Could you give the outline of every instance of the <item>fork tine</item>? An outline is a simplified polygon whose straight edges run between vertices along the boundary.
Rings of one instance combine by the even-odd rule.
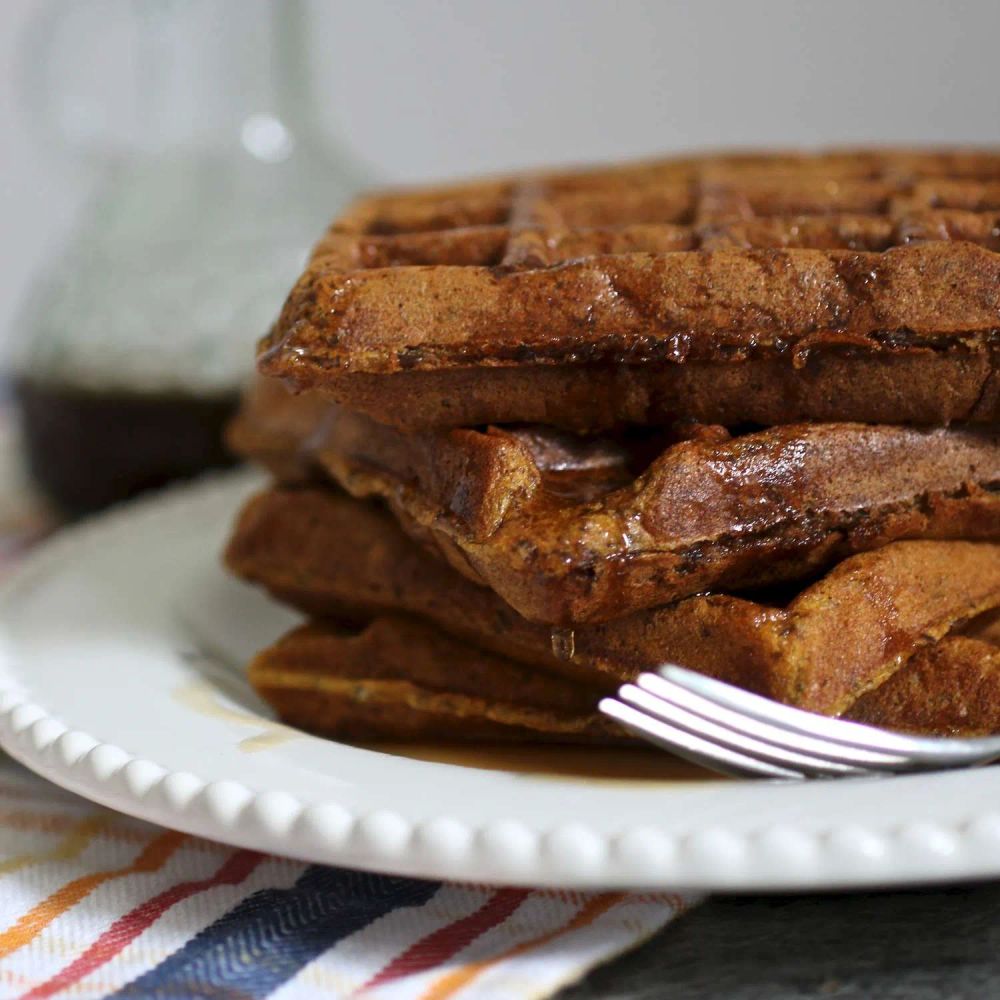
[[[714,703],[761,722],[785,729],[790,732],[823,739],[848,747],[900,755],[904,760],[896,770],[919,770],[932,766],[939,768],[966,766],[995,759],[1000,755],[1000,738],[940,738],[918,737],[883,730],[861,724],[823,716],[779,703],[702,674],[673,665],[665,665],[658,670],[662,677]]]
[[[667,678],[656,674],[645,673],[636,678],[635,684],[648,693],[687,710],[707,722],[780,748],[821,760],[868,770],[898,770],[909,760],[905,755],[862,749],[787,729],[736,711],[709,699]]]
[[[599,702],[599,710],[639,736],[703,767],[735,777],[763,777],[775,779],[803,779],[802,773],[773,765],[719,746],[649,715],[614,698],[606,697]]]
[[[690,711],[683,706],[663,699],[634,685],[626,684],[619,689],[618,698],[628,704],[715,745],[776,766],[788,768],[809,776],[844,776],[867,773],[864,768],[834,760],[820,758],[791,747],[777,745],[762,741],[740,729],[729,729]]]

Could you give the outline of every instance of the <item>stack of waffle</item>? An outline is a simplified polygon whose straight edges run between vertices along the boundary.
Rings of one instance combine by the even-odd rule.
[[[226,554],[231,569],[310,615],[310,622],[260,653],[249,669],[255,687],[292,725],[346,739],[616,741],[625,737],[593,711],[599,696],[642,670],[673,661],[809,710],[923,732],[982,732],[1000,729],[1000,252],[1000,153],[871,151],[814,155],[736,155],[670,160],[585,172],[534,176],[367,197],[331,226],[259,351],[260,379],[230,433],[236,449],[270,468],[276,483],[244,508]]]

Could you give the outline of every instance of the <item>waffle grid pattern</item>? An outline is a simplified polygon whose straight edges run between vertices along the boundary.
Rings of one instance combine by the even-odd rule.
[[[659,163],[594,172],[472,184],[454,188],[380,195],[365,199],[335,223],[317,249],[316,259],[347,269],[444,264],[538,268],[596,255],[728,249],[836,249],[880,251],[920,240],[963,240],[1000,250],[1000,156],[990,153],[914,154],[844,154],[811,156],[737,157]]]

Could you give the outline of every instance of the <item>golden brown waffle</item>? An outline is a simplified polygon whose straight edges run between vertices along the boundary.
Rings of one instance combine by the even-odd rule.
[[[238,456],[249,457],[265,467],[281,482],[288,483],[316,478],[316,470],[303,454],[303,445],[324,421],[330,404],[317,394],[291,395],[274,380],[257,378],[246,387],[239,410],[225,429],[225,442],[229,449]]]
[[[274,388],[261,391],[247,404],[233,441],[265,462],[281,440],[279,475],[297,461],[321,467],[354,496],[384,498],[407,529],[471,579],[489,585],[528,620],[564,626],[606,620],[704,591],[801,579],[847,555],[902,538],[1000,539],[1000,431],[996,428],[923,430],[898,426],[790,425],[732,438],[721,428],[689,428],[687,441],[669,433],[582,438],[540,426],[407,434],[332,404],[318,415],[309,393],[292,400]],[[297,406],[306,408],[312,421],[297,418]]]
[[[260,369],[406,428],[531,421],[590,431],[623,423],[662,424],[681,417],[729,425],[748,421],[768,425],[809,419],[932,423],[1000,419],[1000,254],[1000,152],[866,152],[697,157],[573,174],[539,175],[426,190],[373,195],[352,206],[321,242],[260,353]]]
[[[312,732],[352,740],[590,742],[628,742],[616,726],[594,714],[598,693],[557,675],[534,670],[451,637],[430,625],[398,615],[378,617],[356,632],[316,623],[295,630],[256,656],[247,672],[252,685],[284,721]]]
[[[495,741],[582,743],[628,743],[623,733],[594,712],[599,694],[584,686],[535,671],[504,657],[484,653],[473,645],[447,636],[438,630],[400,616],[384,616],[353,633],[321,622],[298,628],[256,656],[249,666],[249,681],[285,723],[322,735],[357,741],[427,741],[435,743]],[[1000,645],[961,636],[948,636],[919,650],[903,668],[847,709],[845,717],[881,727],[935,735],[984,735],[1000,731]]]
[[[919,651],[906,666],[873,691],[859,699],[846,714],[851,719],[873,725],[934,735],[987,735],[1000,732],[1000,645],[993,642],[961,636],[950,636]]]
[[[899,542],[848,559],[796,594],[749,599],[719,594],[695,597],[608,623],[555,632],[521,618],[491,590],[473,585],[410,540],[387,512],[327,489],[273,489],[252,500],[240,515],[225,558],[236,574],[266,587],[278,598],[315,616],[357,625],[382,615],[403,613],[421,618],[457,638],[530,667],[563,675],[596,690],[610,690],[639,671],[666,661],[677,662],[785,702],[835,715],[897,671],[921,647],[1000,605],[1000,545],[963,542]],[[441,669],[461,670],[460,661],[447,660]]]

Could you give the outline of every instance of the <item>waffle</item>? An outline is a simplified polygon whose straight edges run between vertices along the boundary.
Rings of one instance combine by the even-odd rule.
[[[1000,644],[961,636],[948,637],[918,652],[906,666],[873,691],[859,699],[846,714],[853,720],[882,727],[939,736],[962,735],[967,736],[990,735],[1000,731]]]
[[[249,680],[284,722],[320,735],[356,741],[503,742],[628,743],[623,733],[593,712],[598,696],[587,687],[529,671],[511,659],[489,654],[402,616],[379,617],[355,634],[323,623],[300,627],[260,653],[249,665]],[[1000,645],[961,636],[948,636],[917,651],[904,667],[844,711],[845,718],[882,727],[929,735],[985,735],[1000,732]]]
[[[597,698],[592,689],[559,676],[538,671],[456,639],[424,623],[398,615],[379,616],[355,632],[320,623],[298,628],[256,656],[247,670],[251,684],[285,722],[312,732],[349,740],[446,741],[496,741],[590,743],[628,743],[620,729],[593,713]]]
[[[489,585],[528,620],[564,626],[603,621],[711,589],[728,589],[804,578],[844,556],[901,538],[1000,538],[1000,429],[921,429],[890,426],[842,425],[788,425],[733,438],[721,428],[687,427],[681,440],[676,432],[584,438],[537,426],[407,434],[332,404],[317,416],[315,396],[292,398],[273,388],[259,390],[244,412],[233,442],[260,459],[279,453],[278,474],[298,461],[297,477],[311,461],[354,495],[384,498],[407,529],[474,581]],[[299,419],[298,406],[308,409],[313,421]]]
[[[269,470],[278,481],[288,483],[315,478],[315,469],[304,453],[304,445],[322,424],[329,409],[329,403],[316,394],[291,395],[274,380],[257,378],[246,387],[240,408],[225,429],[225,443],[234,454],[252,459]]]
[[[840,713],[899,669],[921,647],[942,638],[958,626],[1000,606],[1000,546],[987,543],[915,541],[897,543],[851,557],[799,592],[744,598],[720,594],[702,595],[604,623],[563,631],[528,622],[489,589],[469,584],[460,574],[413,543],[388,512],[327,488],[272,489],[249,502],[239,517],[225,557],[232,571],[311,615],[356,628],[379,616],[405,614],[429,623],[450,636],[534,669],[566,677],[596,692],[612,690],[639,671],[672,660],[784,702],[828,714]],[[442,660],[443,669],[462,672],[462,658]]]
[[[627,423],[661,425],[682,417],[729,426],[745,422],[770,425],[804,420],[939,423],[1000,420],[1000,322],[1000,153],[892,151],[805,155],[691,157],[574,174],[535,175],[425,190],[377,194],[355,204],[326,234],[259,352],[259,369],[300,389],[315,389],[379,420],[412,429],[530,421],[588,432]]]

